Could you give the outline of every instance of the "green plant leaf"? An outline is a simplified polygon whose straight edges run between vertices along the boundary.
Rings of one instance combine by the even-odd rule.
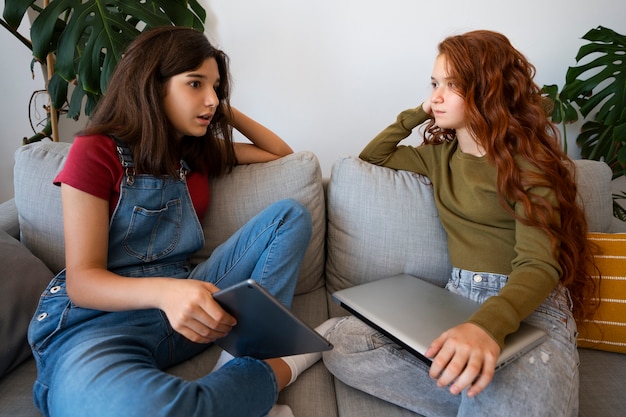
[[[613,194],[613,216],[623,221],[626,221],[626,209],[620,205],[617,201],[617,200],[622,199],[626,199],[626,193],[622,193],[621,195],[619,194]]]
[[[51,78],[48,83],[48,92],[54,108],[58,109],[62,108],[66,101],[68,90],[68,83],[56,72]]]
[[[586,159],[597,160],[603,160],[610,165],[615,159],[615,154],[612,139],[612,127],[593,121],[588,121],[582,125],[581,132],[577,138],[577,143],[581,149],[581,156]]]
[[[601,123],[613,124],[619,120],[620,111],[614,111],[626,107],[626,37],[606,28],[600,26],[586,33],[582,38],[592,42],[581,47],[576,57],[577,63],[588,57],[591,61],[576,67],[569,67],[566,76],[566,84],[563,89],[562,96],[566,99],[576,102],[580,109],[581,114],[585,117],[596,110],[595,120]]]
[[[551,110],[550,120],[554,123],[561,124],[563,129],[562,132],[563,136],[562,141],[563,150],[567,153],[568,149],[567,131],[566,126],[568,123],[572,123],[578,121],[578,112],[570,102],[561,98],[557,85],[544,85],[542,88],[542,95],[550,102],[546,109],[546,113]]]
[[[558,91],[558,85],[543,85],[542,90],[543,96],[547,98],[552,104],[551,119],[553,123],[560,123],[564,124],[578,121],[578,112],[569,101],[562,99],[561,95]]]
[[[67,82],[76,82],[72,100],[88,96],[84,111],[88,115],[101,95],[106,89],[110,76],[127,44],[145,29],[158,26],[171,25],[193,27],[202,31],[205,13],[196,0],[146,0],[141,2],[116,0],[52,0],[34,21],[31,28],[34,56],[43,61],[48,53],[56,53],[55,72]],[[57,88],[50,94],[55,107],[67,101],[67,87],[64,96],[62,88]],[[22,6],[33,1],[15,0],[6,0]],[[75,117],[76,104],[70,102],[70,117]]]
[[[3,12],[3,18],[13,29],[17,29],[23,19],[25,14],[28,9],[37,0],[5,0],[5,4]]]
[[[614,178],[624,175],[626,168],[626,79],[626,37],[601,25],[585,34],[582,38],[590,42],[581,47],[576,57],[577,62],[586,61],[578,66],[568,68],[565,84],[561,93],[561,100],[576,103],[582,116],[592,118],[583,124],[581,131],[576,140],[581,149],[581,156],[586,159],[603,160],[612,168]]]
[[[617,166],[613,169],[614,173],[614,178],[624,175],[626,175],[626,122],[614,127],[613,132],[613,142],[617,149]]]

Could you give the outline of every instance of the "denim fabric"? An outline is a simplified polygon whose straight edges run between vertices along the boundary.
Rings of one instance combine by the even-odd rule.
[[[352,316],[346,318],[325,334],[335,349],[323,354],[325,364],[332,373],[346,384],[425,416],[576,416],[578,412],[578,354],[575,343],[576,325],[571,313],[568,292],[559,286],[526,321],[542,328],[548,333],[548,339],[539,346],[498,371],[487,388],[476,397],[470,398],[464,393],[457,396],[450,394],[447,388],[439,388],[429,376],[427,365],[383,335]],[[447,288],[451,291],[481,302],[490,296],[497,294],[507,281],[507,276],[454,269]]]
[[[34,389],[34,402],[45,416],[264,416],[275,402],[278,394],[275,375],[265,362],[249,358],[237,358],[219,370],[194,381],[186,381],[166,373],[164,369],[198,354],[208,346],[191,342],[173,330],[163,312],[156,309],[108,312],[80,308],[72,303],[66,291],[64,270],[51,281],[43,294],[29,329],[29,339],[38,367],[38,376]],[[134,277],[161,276],[201,279],[223,287],[253,277],[286,305],[290,305],[301,261],[311,235],[311,220],[307,209],[293,200],[282,200],[270,206],[252,219],[230,239],[215,250],[209,259],[192,271],[187,258],[203,245],[202,229],[193,208],[184,178],[160,178],[127,175],[122,182],[120,199],[111,220],[109,250],[109,269],[122,275]]]

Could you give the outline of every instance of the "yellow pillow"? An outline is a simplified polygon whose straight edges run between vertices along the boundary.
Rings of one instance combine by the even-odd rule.
[[[605,233],[588,233],[588,239],[599,247],[600,251],[595,257],[596,264],[602,275],[600,290],[600,304],[592,319],[583,323],[578,323],[578,346],[621,353],[626,353],[626,233],[613,234]],[[598,278],[594,271],[594,279]]]

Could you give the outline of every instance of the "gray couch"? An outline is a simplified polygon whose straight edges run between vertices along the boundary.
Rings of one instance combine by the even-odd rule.
[[[329,180],[324,182],[316,156],[309,152],[300,152],[270,163],[236,167],[233,173],[214,182],[212,205],[203,223],[207,246],[194,256],[196,262],[206,258],[216,246],[262,207],[279,198],[293,197],[305,204],[312,212],[314,233],[303,263],[293,308],[297,315],[314,327],[329,317],[346,314],[329,297],[330,292],[356,284],[399,273],[408,273],[441,285],[445,283],[450,270],[444,232],[439,224],[430,189],[425,179],[415,174],[372,166],[352,157],[339,158],[335,163]],[[34,362],[23,342],[25,328],[38,294],[52,275],[63,267],[63,237],[59,189],[50,183],[63,162],[70,144],[44,142],[20,148],[16,153],[15,178],[15,198],[0,205],[0,238],[0,265],[5,276],[0,283],[2,332],[12,324],[10,331],[12,347],[2,350],[0,389],[0,416],[39,416],[31,401],[31,389],[36,373]],[[334,379],[320,362],[300,376],[298,381],[281,393],[279,402],[290,404],[296,417],[317,416],[411,416],[415,414],[359,392]],[[626,355],[580,348],[581,360],[580,416],[626,416]],[[580,200],[587,210],[592,230],[608,232],[612,227],[610,184],[611,172],[604,163],[579,161]],[[183,378],[193,379],[208,372],[219,352],[214,346],[203,354],[168,371]]]

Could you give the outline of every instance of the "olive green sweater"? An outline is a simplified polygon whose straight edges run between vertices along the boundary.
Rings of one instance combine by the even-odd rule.
[[[406,146],[397,144],[410,135],[413,129],[427,120],[430,116],[418,107],[401,112],[397,120],[372,140],[360,154],[360,158],[371,163],[395,169],[412,171],[429,177],[433,185],[435,201],[442,224],[447,233],[450,260],[454,267],[477,272],[487,272],[509,275],[508,282],[498,295],[488,299],[468,321],[478,325],[487,331],[502,347],[505,336],[518,328],[520,322],[536,309],[557,285],[562,270],[553,256],[548,236],[540,229],[522,224],[501,206],[497,194],[495,166],[484,157],[478,157],[463,153],[458,147],[456,140],[438,145]],[[537,187],[527,192],[547,197],[555,204],[552,189],[545,187]],[[510,202],[510,206],[519,215],[525,215],[522,205]]]

